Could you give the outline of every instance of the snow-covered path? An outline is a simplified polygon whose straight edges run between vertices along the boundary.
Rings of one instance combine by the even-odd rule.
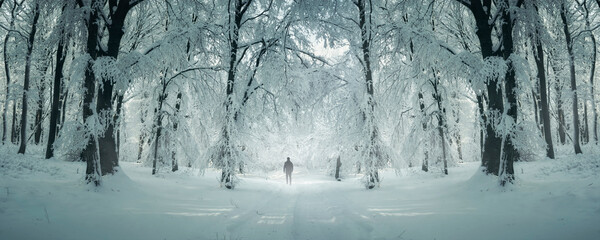
[[[271,179],[274,190],[258,201],[253,202],[248,205],[242,205],[242,210],[233,212],[232,220],[227,223],[227,232],[235,237],[244,238],[248,236],[267,236],[272,239],[370,239],[369,235],[373,228],[364,221],[365,216],[359,213],[363,207],[348,199],[346,192],[337,188],[360,190],[353,180],[352,184],[332,181],[332,179],[321,176],[307,174],[304,170],[294,174],[294,184],[290,186],[283,184],[284,180],[283,175],[276,175]]]
[[[350,176],[339,182],[319,172],[311,172],[301,169],[295,172],[293,186],[286,185],[283,173],[241,176],[242,183],[233,191],[219,188],[216,179],[218,172],[209,170],[204,176],[182,173],[151,176],[149,168],[130,163],[122,163],[124,174],[105,178],[104,187],[96,192],[80,182],[84,164],[30,159],[3,161],[0,170],[0,239],[217,239],[221,240],[250,239],[513,239],[600,239],[600,182],[595,170],[570,173],[561,172],[544,163],[519,163],[520,179],[516,185],[500,190],[490,177],[477,176],[477,163],[464,164],[452,168],[449,177],[433,173],[406,172],[398,176],[391,170],[382,173],[383,182],[380,188],[365,190],[359,183],[360,176]]]

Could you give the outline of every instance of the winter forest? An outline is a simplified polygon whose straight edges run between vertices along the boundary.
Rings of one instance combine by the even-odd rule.
[[[600,35],[600,0],[0,0],[0,37],[2,41],[0,80],[0,239],[488,239],[600,239],[600,152],[598,132],[597,53],[596,35]],[[282,170],[287,156],[294,163],[293,184],[287,185]]]

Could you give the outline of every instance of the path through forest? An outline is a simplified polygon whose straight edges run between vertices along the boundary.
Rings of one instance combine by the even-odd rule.
[[[285,181],[283,174],[272,176],[271,181],[275,182],[275,190],[265,195],[264,199],[244,205],[241,211],[233,211],[232,221],[228,223],[227,232],[234,237],[244,238],[244,236],[260,236],[265,234],[272,239],[370,239],[369,235],[373,228],[365,219],[366,210],[362,204],[358,204],[348,198],[347,192],[341,190],[353,189],[359,191],[356,185],[350,185],[344,182],[335,182],[330,178],[306,173],[306,171],[296,171],[292,186],[286,185],[281,186]]]
[[[0,158],[0,234],[3,239],[200,239],[230,240],[269,239],[491,239],[529,239],[599,239],[600,229],[597,225],[600,220],[600,184],[597,169],[568,167],[564,165],[580,166],[588,161],[596,164],[599,160],[587,159],[548,162],[518,163],[519,179],[517,184],[501,189],[492,178],[477,173],[479,163],[466,163],[450,168],[450,175],[444,176],[439,173],[424,173],[415,168],[397,174],[392,170],[382,171],[382,187],[367,191],[360,183],[360,175],[349,174],[340,183],[321,171],[309,172],[299,166],[294,174],[294,185],[286,186],[284,174],[279,172],[240,176],[241,182],[235,190],[226,190],[218,186],[218,171],[209,170],[203,175],[197,175],[190,169],[175,173],[162,173],[157,176],[150,175],[150,168],[133,163],[122,163],[122,174],[104,178],[104,186],[98,190],[82,183],[81,171],[86,168],[84,164],[52,160],[42,161],[17,155]],[[565,172],[560,169],[570,169],[577,172]]]

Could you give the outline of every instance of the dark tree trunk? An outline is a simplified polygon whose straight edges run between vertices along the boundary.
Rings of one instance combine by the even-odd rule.
[[[37,24],[39,17],[39,5],[36,1],[34,9],[34,15],[31,30],[28,37],[26,57],[24,83],[23,90],[22,103],[21,122],[20,127],[21,125],[21,141],[18,153],[24,154],[26,150],[27,140],[26,132],[27,128],[27,117],[28,109],[27,94],[29,90],[30,75],[31,69],[31,60],[36,31],[37,29]]]
[[[57,135],[58,135],[64,124],[65,123],[66,113],[67,100],[69,95],[69,92],[67,88],[63,94],[62,91],[63,86],[64,88],[64,83],[62,83],[61,86],[61,92],[62,94],[60,96],[60,104],[59,104],[61,109],[59,115],[61,116],[57,119],[58,121],[57,125],[58,127],[56,136]]]
[[[179,93],[178,91],[175,107],[174,119],[173,126],[173,134],[177,134],[178,127],[179,123],[179,119],[178,119],[181,106],[182,96],[181,90]],[[173,172],[177,171],[178,169],[178,162],[176,158],[176,147],[173,147],[171,150],[172,171]]]
[[[229,34],[228,38],[229,42],[229,57],[228,74],[226,92],[226,98],[225,107],[226,115],[222,135],[222,142],[219,151],[218,157],[220,158],[218,164],[222,171],[220,181],[226,188],[230,189],[234,188],[233,182],[232,182],[236,167],[233,161],[230,150],[231,141],[230,137],[230,133],[235,124],[233,119],[236,114],[236,110],[233,106],[233,102],[237,63],[238,59],[238,49],[239,31],[242,24],[242,18],[253,0],[243,2],[240,0],[233,0],[234,4],[233,9],[231,9],[231,1],[228,1],[228,8],[230,16],[233,12],[233,21],[230,20],[229,25]]]
[[[335,178],[338,182],[339,181],[341,180],[340,175],[340,171],[342,164],[340,158],[340,156],[338,156],[336,163],[336,167]]]
[[[482,163],[482,167],[483,165],[483,153],[485,140],[484,138],[486,134],[486,126],[487,118],[484,113],[485,109],[484,102],[484,93],[480,94],[482,95],[477,95],[478,115],[479,119],[480,133],[479,145],[480,149],[480,156]]]
[[[65,59],[65,54],[66,50],[64,44],[64,39],[61,38],[58,44],[56,56],[56,66],[54,74],[53,89],[52,102],[50,116],[50,122],[48,136],[48,140],[46,150],[45,158],[48,159],[54,157],[54,143],[56,139],[58,127],[59,113],[61,93],[62,80],[63,76],[63,70]]]
[[[437,130],[438,128],[438,133],[440,137],[442,149],[443,171],[445,175],[448,175],[447,159],[446,140],[446,132],[447,128],[445,112],[446,113],[445,109],[442,105],[442,97],[438,87],[439,83],[439,79],[436,75],[435,70],[432,69],[434,75],[433,90],[434,90],[433,97],[435,99],[438,109],[437,113],[438,125]]]
[[[114,116],[113,121],[115,123],[119,123],[120,125],[119,119],[122,115],[122,109],[124,97],[123,93],[115,93],[117,94],[116,113]],[[120,146],[121,141],[120,134],[120,128],[118,125],[115,134],[116,148],[117,158],[119,157],[120,153]]]
[[[533,50],[535,54],[535,59],[537,70],[537,76],[539,83],[541,118],[543,133],[546,143],[546,155],[548,158],[555,159],[554,150],[551,132],[550,111],[548,101],[548,90],[544,65],[544,55],[542,43],[540,39],[540,35],[539,32],[535,38],[535,46]]]
[[[38,107],[36,110],[34,128],[35,129],[34,136],[34,144],[39,145],[41,141],[42,133],[42,127],[41,127],[43,119],[43,102],[42,100],[38,100]],[[46,89],[42,88],[40,89],[42,93]]]
[[[12,110],[13,115],[12,113],[11,136],[11,141],[13,144],[17,144],[19,141],[19,134],[18,134],[20,127],[17,122],[17,105],[19,102],[15,100],[13,101]]]
[[[358,0],[357,5],[359,13],[359,26],[361,33],[361,37],[362,63],[367,95],[367,109],[365,109],[365,122],[369,132],[369,135],[367,151],[369,151],[365,157],[367,158],[365,162],[365,172],[367,175],[367,188],[372,189],[379,183],[378,172],[380,158],[380,154],[377,152],[379,148],[377,141],[378,136],[377,132],[377,128],[374,121],[375,120],[374,113],[375,107],[374,90],[370,54],[370,46],[372,38],[371,33],[371,24],[370,20],[372,11],[372,4],[370,0]]]
[[[153,156],[154,154],[152,169],[152,175],[155,175],[157,172],[157,162],[159,157],[158,154],[159,144],[159,140],[162,134],[162,127],[158,126],[160,127],[157,127],[157,131],[155,137],[154,147],[154,151]],[[160,118],[157,122],[157,124],[161,124]]]
[[[7,46],[10,35],[10,31],[5,37],[4,40],[3,51],[4,67],[6,79],[6,93],[3,110],[2,117],[2,144],[4,144],[5,143],[7,134],[6,133],[7,129],[6,124],[6,115],[10,100],[10,86],[11,80],[9,63],[8,56]],[[17,103],[13,101],[13,104]],[[15,114],[14,111],[13,114]]]
[[[469,8],[475,19],[476,23],[476,34],[480,44],[481,52],[483,59],[496,56],[502,56],[509,63],[509,68],[506,74],[504,82],[507,106],[504,106],[504,99],[502,91],[498,84],[498,78],[491,78],[487,80],[488,106],[488,112],[494,117],[498,117],[506,109],[507,115],[512,118],[516,122],[518,118],[517,114],[516,95],[514,91],[516,85],[514,69],[509,58],[513,51],[512,28],[513,23],[509,11],[506,11],[506,7],[511,7],[509,1],[504,0],[497,7],[498,14],[502,16],[498,20],[502,23],[501,29],[502,35],[498,41],[502,43],[502,47],[497,51],[493,51],[492,30],[494,26],[490,25],[491,17],[492,1],[458,1]],[[482,164],[486,169],[486,173],[502,176],[501,183],[503,186],[507,181],[510,182],[514,178],[513,163],[519,157],[518,153],[509,136],[499,136],[496,133],[496,126],[490,121],[485,121],[486,131],[483,151]]]
[[[10,86],[11,82],[10,69],[8,53],[8,42],[11,36],[11,32],[8,31],[4,38],[3,51],[4,67],[6,79],[6,93],[2,115],[2,138],[1,140],[2,144],[5,144],[7,135],[7,114],[9,106],[9,103],[11,100]],[[15,144],[14,136],[16,135],[15,130],[15,118],[16,110],[15,106],[17,101],[13,101],[13,120],[11,130],[11,142]],[[17,4],[13,4],[10,13],[10,21],[9,25],[10,29],[14,29],[15,16],[15,12],[17,8]],[[1,7],[5,0],[0,1],[0,7]]]
[[[594,37],[593,33],[591,34],[592,46],[593,46],[592,51],[593,57],[592,55],[591,69],[590,80],[591,90],[590,88],[591,94],[592,107],[593,117],[593,132],[594,142],[597,146],[598,142],[598,115],[596,106],[594,81],[595,73],[595,69],[597,54],[597,49],[595,35]]]
[[[116,60],[118,58],[120,43],[124,33],[124,24],[128,11],[130,10],[129,1],[121,1],[117,4],[116,2],[109,1],[109,7],[116,10],[111,15],[111,24],[107,25],[109,34],[107,46],[107,52],[103,54]],[[118,158],[115,134],[115,123],[112,119],[107,122],[106,130],[104,134],[98,137],[99,149],[101,162],[102,172],[104,175],[113,173],[116,166],[118,166]],[[114,112],[112,105],[114,83],[112,79],[104,79],[103,77],[102,82],[103,87],[98,89],[97,102],[96,108],[97,113],[105,112],[109,113]]]
[[[578,98],[576,82],[575,69],[575,62],[571,34],[569,30],[569,24],[566,16],[567,12],[567,8],[565,5],[565,1],[561,5],[561,9],[560,14],[563,25],[563,29],[565,36],[569,58],[570,75],[571,83],[571,90],[573,93],[573,102],[572,106],[573,110],[573,127],[574,133],[573,140],[574,150],[577,155],[582,153],[579,141],[580,141],[580,124],[578,108]]]
[[[36,111],[34,128],[35,130],[34,139],[35,145],[39,145],[41,141],[43,130],[43,126],[42,128],[44,117],[43,118],[44,104],[44,100],[46,88],[45,84],[42,79],[39,83],[38,89],[39,89],[37,105],[38,105]],[[44,60],[42,68],[41,73],[45,75],[49,66],[50,59],[51,57],[49,52],[47,59]]]
[[[159,141],[162,136],[162,129],[163,131],[162,121],[163,115],[162,110],[163,104],[167,96],[166,90],[167,84],[163,76],[162,81],[162,88],[161,92],[158,97],[158,106],[155,110],[155,119],[154,128],[156,128],[156,133],[154,137],[154,148],[153,157],[154,155],[153,162],[152,175],[155,175],[158,171],[157,167],[157,163],[159,159],[162,164],[162,156],[158,156],[159,145]]]
[[[422,92],[418,92],[419,105],[420,109],[422,118],[422,129],[425,134],[428,130],[427,121],[428,123],[427,116],[427,115],[425,111],[425,106]],[[424,158],[422,164],[422,171],[427,172],[428,172],[429,168],[429,149],[428,142],[427,144],[428,139],[425,139],[424,154]]]
[[[498,175],[500,162],[502,138],[496,135],[495,126],[489,121],[484,121],[485,129],[482,159],[482,164],[486,169],[487,173]],[[488,22],[489,17],[484,9],[490,9],[490,5],[486,2],[487,6],[482,6],[480,1],[473,1],[470,6],[471,11],[475,17],[477,28],[476,34],[479,40],[483,59],[494,56],[495,55],[492,49],[493,45],[491,37],[492,29]],[[503,104],[502,94],[500,90],[497,86],[498,79],[493,78],[488,80],[487,89],[488,97],[487,99],[488,111],[492,113],[497,112],[502,112],[504,107]]]
[[[588,109],[587,100],[585,99],[584,98],[583,103],[584,110],[583,117],[584,123],[582,127],[583,134],[582,135],[581,139],[581,143],[585,145],[586,144],[589,142],[589,132],[588,113]]]
[[[98,17],[102,15],[103,4],[98,5],[96,0],[92,0],[91,4],[92,8],[88,24],[88,33],[87,50],[94,61],[98,56],[111,57],[115,62],[118,58],[120,43],[124,33],[124,24],[129,10],[141,2],[132,0],[108,1],[108,6],[109,12],[108,16],[110,20],[105,27],[108,33],[108,37],[106,51],[100,50],[99,44],[101,39],[90,40],[91,37],[98,38],[98,22],[107,22]],[[115,127],[114,118],[109,118],[105,127],[104,133],[97,136],[97,142],[100,172],[103,175],[114,173],[116,165],[118,167],[118,158],[116,141],[115,136]],[[95,112],[98,114],[108,114],[109,117],[115,112],[112,106],[114,82],[111,78],[101,78],[102,87],[97,90]],[[95,157],[93,153],[89,148],[94,148],[89,142],[84,151],[84,159],[88,162],[93,161]],[[86,70],[86,88],[88,74],[93,77],[94,73],[90,66]],[[90,105],[92,98],[84,98],[84,104]],[[94,85],[95,81],[92,77],[90,85]],[[89,141],[95,141],[93,135]],[[94,182],[99,185],[99,180]],[[93,106],[88,107],[93,108]]]
[[[509,68],[506,73],[505,78],[505,89],[506,101],[508,105],[504,107],[509,109],[506,110],[508,116],[512,118],[515,124],[518,122],[518,109],[516,93],[517,89],[515,71],[515,66],[510,58],[514,52],[513,29],[514,23],[508,9],[502,9],[502,16],[503,19],[502,24],[502,53],[503,57],[508,63]],[[503,184],[507,181],[512,181],[514,178],[514,169],[513,165],[514,161],[518,161],[520,157],[519,153],[510,136],[505,136],[504,145],[504,155],[502,160],[501,158],[501,163],[499,175],[503,175],[502,184]],[[504,0],[504,4],[510,7],[509,0]]]
[[[595,95],[595,88],[594,84],[595,72],[597,53],[596,39],[593,31],[589,31],[589,36],[591,40],[592,46],[591,53],[592,51],[592,56],[590,70],[590,81],[589,79],[590,84],[591,104],[591,109],[593,117],[592,127],[593,137],[594,144],[598,145],[598,133],[597,129],[598,119],[596,106]],[[591,30],[590,21],[590,11],[584,0],[583,5],[583,9],[585,12],[586,30]],[[585,119],[586,131],[586,136],[589,140],[589,131],[587,113],[587,103],[585,108],[586,115]],[[600,0],[596,0],[598,1],[600,8]]]
[[[554,74],[554,81],[555,79],[554,89],[556,93],[556,101],[558,128],[559,141],[562,146],[566,143],[566,131],[565,127],[566,125],[563,105],[562,98],[562,90],[560,77],[558,75],[559,69],[555,60],[552,60],[551,63]]]
[[[540,130],[542,130],[541,126],[542,124],[540,117],[540,110],[539,106],[540,104],[540,100],[538,94],[535,90],[532,89],[531,94],[532,92],[532,97],[534,109],[534,115],[536,127]],[[536,86],[533,87],[536,88]],[[543,135],[543,130],[542,133]]]
[[[460,131],[458,130],[456,130],[454,134],[455,140],[456,140],[458,157],[461,162],[463,161],[462,145]],[[460,118],[458,110],[454,112],[455,118],[455,122],[456,126],[458,126],[460,122]]]
[[[137,161],[140,162],[142,157],[144,145],[146,137],[146,133],[142,128],[141,131],[139,138],[138,146],[138,150]],[[144,126],[145,121],[146,117],[146,111],[144,110],[142,110],[141,116],[140,120],[141,126]]]
[[[83,119],[86,126],[90,126],[90,121],[95,121],[91,118],[94,116],[95,108],[93,105],[93,100],[95,96],[96,89],[96,84],[95,75],[92,68],[94,62],[98,56],[98,32],[99,28],[97,19],[98,19],[100,9],[93,7],[89,14],[89,19],[87,23],[87,29],[88,33],[86,45],[86,51],[90,56],[90,60],[87,64],[85,75],[84,85],[85,93],[83,99]],[[86,181],[89,183],[93,182],[98,187],[101,183],[101,177],[103,173],[100,166],[100,158],[97,147],[98,147],[95,134],[89,134],[88,139],[88,143],[81,154],[83,160],[87,163],[86,174]],[[91,6],[95,6],[97,4],[97,0],[91,0]]]

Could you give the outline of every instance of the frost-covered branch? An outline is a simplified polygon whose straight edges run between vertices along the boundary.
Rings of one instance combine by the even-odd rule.
[[[251,17],[248,18],[243,21],[242,22],[240,25],[244,25],[246,22],[251,21],[260,17],[265,16],[267,15],[267,11],[268,13],[270,9],[271,11],[271,7],[273,3],[273,0],[270,0],[268,7],[265,9],[260,13],[255,16]]]
[[[331,66],[331,64],[325,59],[323,57],[317,56],[310,52],[295,48],[289,47],[290,46],[285,46],[285,49],[287,49],[291,51],[298,52],[310,57],[311,58],[319,61],[327,65]]]

